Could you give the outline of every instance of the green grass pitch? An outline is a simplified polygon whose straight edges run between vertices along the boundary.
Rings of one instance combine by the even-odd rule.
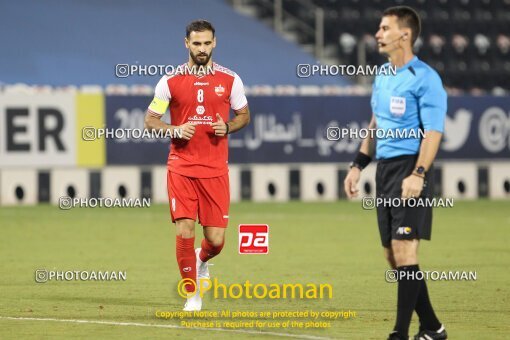
[[[232,205],[226,245],[221,255],[213,260],[212,275],[227,284],[249,282],[256,283],[330,283],[333,287],[333,298],[320,300],[292,299],[279,300],[229,299],[214,299],[208,294],[204,301],[204,310],[262,311],[309,310],[351,310],[357,313],[355,318],[335,320],[328,329],[262,329],[259,334],[105,324],[7,319],[5,317],[93,320],[156,325],[179,325],[179,320],[162,320],[154,316],[155,310],[176,311],[182,310],[183,302],[175,290],[179,279],[175,256],[175,234],[173,225],[169,223],[168,205],[154,205],[150,208],[128,209],[85,208],[63,211],[54,206],[0,208],[0,339],[29,338],[179,338],[183,339],[280,338],[265,332],[344,339],[384,339],[393,327],[395,315],[396,285],[385,282],[384,276],[387,266],[383,258],[376,223],[375,211],[362,211],[360,202],[340,202],[333,203],[241,203]],[[479,201],[455,202],[455,208],[434,210],[433,242],[421,242],[420,259],[422,270],[477,271],[477,281],[428,281],[428,287],[437,313],[452,339],[507,339],[510,331],[510,272],[510,213],[508,201]],[[41,268],[63,270],[127,270],[126,282],[58,281],[35,283],[34,271]],[[239,255],[237,251],[237,225],[241,223],[264,223],[270,225],[270,253],[266,255]],[[418,326],[415,314],[410,332],[414,335]],[[201,227],[197,227],[197,235],[201,235]]]

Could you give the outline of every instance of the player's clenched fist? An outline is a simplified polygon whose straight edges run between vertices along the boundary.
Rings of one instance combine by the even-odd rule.
[[[194,125],[189,123],[185,123],[185,124],[178,126],[175,128],[182,131],[181,135],[183,136],[181,138],[185,140],[190,140],[194,134],[195,132],[195,127]]]
[[[216,114],[217,121],[211,124],[212,127],[216,136],[220,136],[221,137],[226,135],[228,131],[228,128],[226,123],[224,122],[219,113]]]
[[[353,198],[357,197],[358,193],[357,185],[359,181],[360,177],[360,173],[361,171],[356,167],[352,167],[348,173],[344,181],[344,189],[346,194],[348,198]]]

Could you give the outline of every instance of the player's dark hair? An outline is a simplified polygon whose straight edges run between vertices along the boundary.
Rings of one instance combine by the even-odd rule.
[[[195,20],[188,24],[186,28],[186,37],[189,38],[191,32],[194,31],[196,32],[211,31],[213,35],[214,38],[215,34],[215,30],[212,24],[209,22],[205,20]]]
[[[421,30],[421,22],[420,18],[418,14],[415,10],[410,7],[406,6],[397,6],[388,8],[383,12],[383,16],[396,16],[398,20],[399,25],[410,28],[412,33],[412,44],[414,44],[420,34]]]

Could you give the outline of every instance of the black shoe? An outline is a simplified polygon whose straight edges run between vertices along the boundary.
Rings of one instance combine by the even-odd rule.
[[[440,329],[438,331],[422,330],[417,334],[414,336],[414,340],[447,340],[447,334],[444,326],[442,325]]]
[[[399,333],[396,331],[392,331],[389,335],[387,340],[407,340],[410,338],[406,335],[403,335]]]

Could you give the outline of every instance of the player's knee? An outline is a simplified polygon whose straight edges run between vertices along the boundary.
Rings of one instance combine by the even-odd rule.
[[[208,240],[211,246],[214,247],[218,254],[219,253],[220,253],[224,245],[224,240],[222,236],[218,236]]]
[[[224,243],[225,231],[224,229],[216,228],[207,228],[207,230],[204,230],[204,234],[205,238],[210,246],[215,248],[219,248],[218,254],[222,248]]]
[[[176,220],[177,234],[184,238],[190,238],[195,236],[195,224],[193,220],[187,219]]]

